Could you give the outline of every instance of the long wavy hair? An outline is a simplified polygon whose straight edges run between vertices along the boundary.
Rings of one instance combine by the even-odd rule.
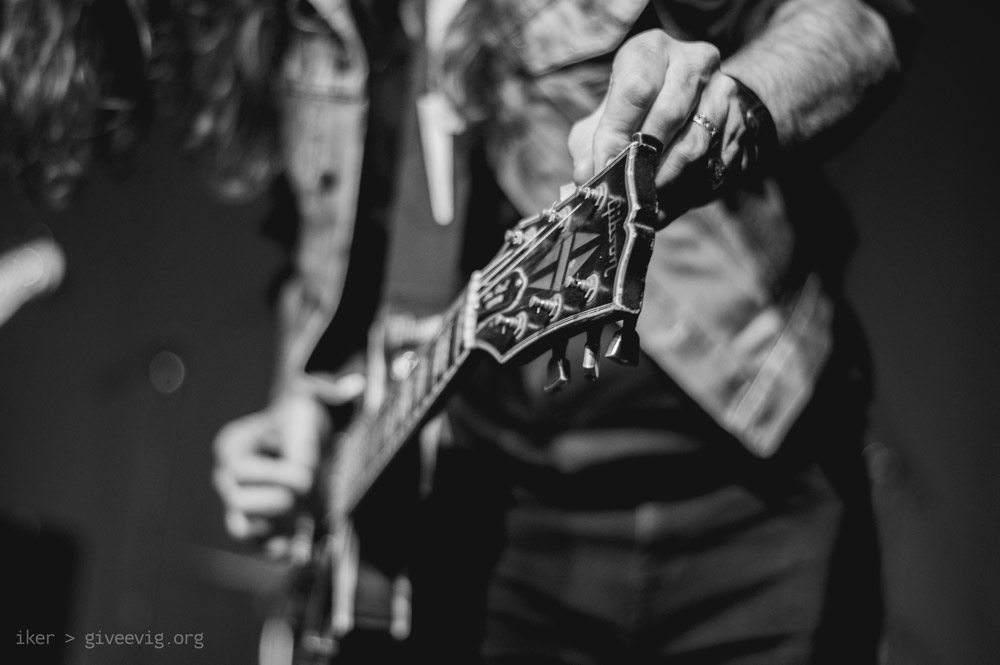
[[[100,160],[122,170],[133,160],[148,126],[150,110],[147,68],[151,58],[151,37],[144,0],[3,0],[0,11],[0,172],[21,185],[28,195],[43,206],[58,209],[66,208],[81,188],[94,162]]]
[[[181,7],[178,40],[183,46],[180,62],[182,96],[187,99],[185,148],[195,156],[216,192],[229,199],[253,197],[265,189],[282,166],[276,89],[279,69],[293,25],[316,20],[314,8],[302,0],[174,0]],[[473,128],[490,128],[499,136],[509,132],[518,121],[517,111],[522,90],[521,62],[511,44],[516,21],[511,20],[512,2],[505,0],[468,0],[455,18],[443,48],[442,66],[431,73],[434,82],[448,95]],[[369,7],[355,6],[356,18],[363,21],[370,12],[389,11],[386,0],[372,0]]]
[[[282,167],[276,85],[291,26],[310,7],[299,0],[4,0],[0,12],[0,173],[15,175],[32,197],[51,207],[64,208],[80,189],[95,161],[105,161],[120,170],[132,162],[148,129],[154,106],[181,114],[181,145],[193,158],[215,192],[227,199],[246,199],[265,190]],[[445,46],[445,62],[439,82],[473,125],[500,127],[514,118],[505,111],[518,108],[518,61],[505,26],[510,26],[508,4],[501,0],[469,0],[459,14]]]
[[[188,0],[178,3],[178,42],[183,46],[179,55],[179,87],[186,104],[184,111],[185,134],[182,142],[207,177],[213,190],[226,199],[240,200],[255,196],[267,188],[276,173],[282,168],[275,87],[289,29],[288,2],[284,0]]]
[[[185,148],[194,155],[215,191],[227,199],[249,198],[264,191],[282,167],[277,96],[279,69],[294,25],[321,23],[310,5],[302,0],[174,0],[180,8],[178,40],[183,50],[180,60],[182,97],[187,99]],[[468,0],[455,18],[443,48],[442,67],[430,73],[473,128],[488,128],[498,137],[512,132],[519,121],[524,78],[516,48],[510,48],[518,22],[512,20],[514,0]],[[373,13],[390,11],[387,0],[371,0],[368,7],[355,6],[357,20],[364,22]]]
[[[470,125],[474,128],[492,128],[498,135],[514,131],[518,122],[515,110],[522,106],[524,67],[518,56],[518,23],[512,17],[511,3],[504,0],[468,0],[459,11],[449,28],[443,47],[441,76],[437,83]]]

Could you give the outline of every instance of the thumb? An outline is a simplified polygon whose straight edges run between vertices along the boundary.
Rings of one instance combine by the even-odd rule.
[[[324,406],[310,395],[295,395],[284,398],[279,408],[277,425],[283,456],[289,461],[314,469],[318,462],[321,442],[328,432],[328,415]]]
[[[575,123],[570,132],[568,142],[569,151],[573,161],[573,176],[576,183],[581,184],[590,179],[596,171],[594,160],[594,134],[604,109],[603,102],[595,111]]]

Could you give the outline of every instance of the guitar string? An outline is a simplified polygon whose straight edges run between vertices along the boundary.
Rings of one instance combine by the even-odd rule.
[[[540,245],[547,240],[563,226],[569,217],[576,213],[586,202],[581,202],[571,210],[563,215],[558,223],[551,225],[534,236],[505,257],[498,257],[494,266],[487,266],[481,273],[484,283],[480,291],[480,296],[491,289],[509,273],[509,267],[512,262],[520,262],[524,254],[530,254]]]
[[[519,258],[517,255],[529,252],[537,246],[537,241],[543,240],[543,235],[547,236],[546,232],[549,234],[557,230],[566,219],[577,211],[585,201],[579,203],[576,207],[561,216],[559,223],[552,225],[542,233],[537,234],[528,240],[526,244],[517,248],[512,252],[505,256],[500,256],[494,259],[495,265],[492,266],[489,264],[480,271],[482,276],[489,280],[489,273],[504,269],[504,262],[509,263]],[[549,211],[550,216],[565,207],[570,203],[571,199],[567,199],[554,205]]]
[[[363,489],[373,483],[379,471],[371,466],[378,457],[385,457],[380,462],[383,467],[391,456],[391,449],[396,449],[412,436],[417,424],[428,413],[432,400],[426,399],[442,386],[442,379],[453,374],[472,350],[460,344],[460,351],[437,380],[431,372],[432,383],[429,391],[418,397],[417,406],[410,414],[418,416],[415,420],[411,417],[412,424],[402,429],[396,428],[383,438],[383,446],[360,446],[361,459],[354,458],[356,462],[362,462],[357,470],[360,477],[355,479],[355,490],[349,498],[349,509],[357,504],[363,496]],[[460,310],[466,306],[470,293],[467,285],[442,317],[443,323],[430,340],[418,348],[417,360],[405,377],[390,388],[390,393],[373,415],[360,420],[370,423],[364,427],[349,427],[343,438],[357,438],[357,428],[369,433],[386,418],[385,414],[390,405],[398,401],[403,385],[408,383],[419,362],[431,363],[431,353],[446,332],[453,335]],[[535,251],[565,224],[569,217],[576,213],[586,202],[586,198],[568,212],[561,215],[559,222],[538,233],[512,252],[498,255],[480,271],[480,284],[476,295],[477,301],[510,273],[510,266],[521,261],[525,256]],[[569,205],[574,197],[570,197],[552,207],[547,213],[552,215]],[[345,445],[336,448],[330,458],[339,460],[349,447]],[[400,431],[405,432],[406,436],[396,444]],[[574,198],[581,191],[577,188]],[[452,349],[449,341],[449,356]],[[371,449],[371,454],[364,454]]]
[[[376,411],[369,417],[358,422],[356,427],[350,428],[355,436],[349,437],[355,439],[361,434],[372,432],[384,427],[393,429],[388,435],[380,438],[382,445],[369,445],[359,449],[361,477],[354,479],[355,490],[350,495],[357,495],[360,488],[369,484],[372,469],[379,457],[389,450],[398,448],[397,441],[411,437],[414,428],[385,425],[395,417],[390,411],[399,406],[404,389],[409,389],[419,365],[431,362],[431,355],[445,334],[455,334],[454,327],[469,295],[467,287],[443,315],[442,324],[431,338],[416,350],[416,361],[405,376],[394,384]],[[575,213],[583,205],[582,201],[558,222],[541,231],[515,250],[497,257],[481,271],[481,276],[486,275],[485,283],[479,286],[477,297],[481,297],[503,279],[510,271],[510,266],[533,252],[559,230],[569,216]],[[449,367],[437,379],[431,374],[432,382],[429,390],[418,396],[416,409],[411,409],[407,421],[419,422],[429,407],[427,397],[437,391],[442,379],[461,363],[468,354],[468,349],[463,349],[459,356],[449,363]],[[336,452],[339,458],[348,446],[340,446]],[[565,202],[553,210],[565,207]],[[401,437],[400,431],[407,435]]]
[[[469,294],[467,286],[442,317],[442,324],[431,338],[417,348],[415,362],[404,377],[394,384],[380,406],[372,415],[357,422],[348,439],[357,439],[359,434],[372,432],[382,427],[392,430],[385,436],[381,437],[382,445],[370,445],[359,448],[359,477],[353,479],[353,491],[348,494],[349,503],[356,503],[364,488],[370,486],[378,470],[376,466],[383,468],[394,450],[411,437],[418,422],[426,415],[433,401],[426,398],[439,390],[441,379],[454,373],[467,356],[469,349],[463,348],[456,358],[448,363],[448,368],[437,378],[431,373],[432,382],[428,390],[417,396],[416,406],[399,426],[386,425],[394,416],[388,412],[399,405],[403,390],[414,384],[412,378],[419,365],[431,362],[431,355],[445,334],[454,335],[459,312],[464,307]],[[510,266],[519,262],[550,240],[586,202],[581,200],[575,207],[561,215],[559,221],[542,230],[512,252],[498,255],[480,271],[481,283],[476,295],[479,299],[510,273]],[[570,198],[553,206],[549,214],[553,214],[569,205],[572,199]],[[334,455],[338,458],[346,454],[347,445],[337,448]]]
[[[442,317],[442,322],[432,338],[421,344],[416,351],[417,359],[406,375],[390,387],[389,393],[374,413],[358,425],[356,435],[365,432],[371,432],[386,426],[386,422],[391,422],[394,416],[390,410],[399,406],[403,390],[414,384],[412,378],[419,365],[429,363],[435,348],[446,333],[453,334],[458,312],[465,304],[464,292],[452,304]],[[396,440],[400,438],[399,432],[404,431],[408,434],[403,439],[408,439],[414,427],[404,427],[401,431],[397,425],[387,436],[381,438],[383,444],[375,446],[367,446],[361,449],[363,472],[368,471],[377,458],[386,450],[398,448]],[[417,396],[417,407],[411,409],[407,420],[418,421],[428,409],[427,397],[438,391],[442,378],[450,373],[451,369],[459,364],[466,354],[462,354],[455,361],[449,362],[449,367],[437,378],[431,375],[433,380],[430,389]],[[363,484],[368,484],[366,479]]]
[[[406,375],[391,388],[390,393],[372,417],[373,424],[387,417],[386,413],[388,409],[397,404],[403,389],[413,383],[412,378],[421,362],[425,364],[431,362],[431,356],[445,334],[453,335],[459,312],[464,306],[469,293],[465,290],[453,303],[442,317],[442,324],[431,338],[420,346],[416,352],[416,361],[409,369]],[[508,255],[497,257],[494,261],[495,265],[483,268],[493,273],[492,281],[480,287],[476,297],[481,297],[498,283],[509,271],[510,264],[521,259],[525,254],[529,254],[543,244],[552,234],[557,232],[569,216],[574,215],[585,202],[581,202],[563,216],[559,223],[553,225],[534,236],[527,243]],[[419,397],[421,401],[434,392],[440,380],[431,373],[433,381],[429,390]],[[449,364],[449,368],[442,373],[442,377],[449,373],[450,368],[456,366],[465,356],[461,353],[459,358]],[[568,200],[553,209],[558,210],[568,204]]]

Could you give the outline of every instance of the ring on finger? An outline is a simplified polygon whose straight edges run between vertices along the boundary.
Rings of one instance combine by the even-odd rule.
[[[714,122],[706,116],[702,114],[695,114],[692,119],[693,122],[700,126],[708,132],[710,139],[714,139],[718,131],[718,129]]]

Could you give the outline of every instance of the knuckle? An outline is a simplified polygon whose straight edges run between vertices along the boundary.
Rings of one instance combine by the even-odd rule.
[[[585,137],[583,130],[579,123],[573,126],[569,134],[567,145],[572,158],[577,159],[583,156]]]
[[[230,450],[234,448],[237,436],[236,427],[232,422],[223,426],[217,434],[213,442],[213,449],[214,453],[217,458],[222,458],[227,456]]]
[[[674,145],[666,156],[663,161],[667,172],[675,175],[680,173],[704,156],[707,146],[706,142],[696,135],[689,135],[684,139],[679,141]]]
[[[603,160],[609,159],[622,147],[622,139],[615,134],[607,133],[602,133],[595,137],[594,146],[594,152],[599,161],[595,166],[599,168],[603,166]]]
[[[225,516],[225,525],[227,530],[231,537],[237,540],[247,540],[250,536],[250,527],[249,518],[242,512],[232,507],[227,509]]]
[[[295,504],[296,496],[289,488],[278,488],[269,499],[267,503],[262,506],[264,513],[275,515],[284,515],[291,511]]]
[[[240,542],[247,542],[251,541],[254,535],[253,529],[248,520],[247,520],[229,528],[230,533],[233,539]]]
[[[230,484],[227,479],[226,473],[221,469],[216,469],[212,475],[212,485],[216,491],[225,502],[228,499]]]
[[[689,110],[685,107],[678,104],[673,104],[662,109],[659,114],[659,121],[664,125],[670,127],[676,127],[681,125],[686,122],[689,116]]]
[[[659,105],[651,111],[644,125],[652,134],[670,138],[688,120],[689,112],[686,107],[678,103]]]
[[[306,473],[304,476],[298,487],[298,493],[301,495],[305,495],[311,492],[315,484],[315,478],[313,473]]]
[[[294,508],[297,503],[299,496],[296,492],[291,489],[286,489],[279,498],[279,502],[281,514],[289,514]]]
[[[721,53],[718,47],[713,44],[705,42],[697,42],[695,46],[695,58],[702,68],[708,70],[713,70],[718,68],[721,63]]]
[[[658,29],[651,29],[639,33],[629,39],[623,44],[622,49],[628,52],[632,52],[641,57],[646,56],[660,56],[669,45],[672,39],[665,31]]]
[[[697,160],[704,154],[704,150],[699,141],[692,141],[686,140],[678,143],[671,152],[671,160],[681,167],[687,166]]]
[[[717,86],[721,95],[730,100],[736,96],[737,92],[737,85],[734,79],[729,76],[724,75],[720,75],[712,83],[713,87]]]
[[[650,107],[660,88],[645,73],[637,71],[630,71],[623,74],[620,78],[619,88],[621,101],[635,109],[643,110]]]

